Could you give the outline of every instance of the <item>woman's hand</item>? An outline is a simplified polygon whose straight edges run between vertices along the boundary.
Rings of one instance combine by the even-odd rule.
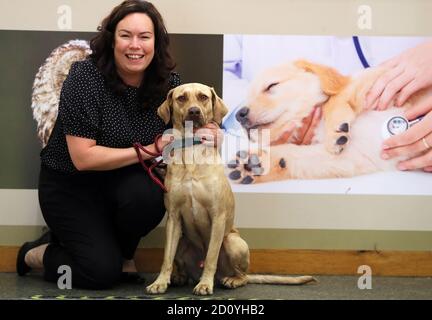
[[[385,62],[382,66],[390,68],[379,77],[369,91],[366,97],[366,109],[384,110],[389,107],[392,102],[397,106],[402,106],[409,97],[414,93],[422,89],[432,85],[432,41],[428,41],[408,50],[393,58]]]
[[[223,142],[224,134],[223,130],[220,129],[219,125],[214,122],[210,122],[203,127],[196,130],[196,132],[194,129],[194,135],[199,138],[200,138],[202,144],[203,144],[210,147],[219,147],[221,146]]]
[[[172,133],[169,133],[165,132],[157,139],[156,139],[154,144],[152,145],[155,153],[159,152],[158,151],[162,152],[165,147],[173,141],[174,141],[175,137]]]

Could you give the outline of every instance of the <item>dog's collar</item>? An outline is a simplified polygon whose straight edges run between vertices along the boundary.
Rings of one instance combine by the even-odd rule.
[[[203,143],[199,137],[185,137],[181,139],[176,139],[172,142],[170,143],[171,147],[171,149],[179,149],[196,145]]]

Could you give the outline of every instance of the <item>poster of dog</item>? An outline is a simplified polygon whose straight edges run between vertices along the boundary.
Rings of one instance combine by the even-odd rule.
[[[392,106],[383,111],[365,110],[366,94],[376,80],[387,69],[381,64],[386,60],[426,40],[418,37],[341,37],[319,36],[224,35],[224,56],[223,99],[231,109],[224,122],[225,137],[224,158],[226,162],[226,174],[236,192],[309,193],[361,194],[409,194],[426,195],[431,193],[432,183],[430,173],[419,171],[399,171],[396,167],[399,159],[383,160],[380,155],[381,144],[406,109],[423,101],[432,94],[431,90],[423,90],[411,98],[401,107]]]

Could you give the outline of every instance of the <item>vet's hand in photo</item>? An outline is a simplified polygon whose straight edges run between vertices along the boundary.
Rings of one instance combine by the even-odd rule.
[[[417,92],[422,89],[432,86],[432,41],[427,41],[418,45],[403,52],[397,56],[388,60],[381,65],[387,70],[379,76],[374,83],[367,94],[366,99],[366,109],[372,109],[385,110],[393,104],[398,107],[403,105],[405,101]]]
[[[384,63],[389,68],[375,82],[367,94],[366,109],[386,110],[394,101],[394,105],[399,106],[403,105],[407,99],[420,95],[432,87],[432,41],[428,41],[406,51]],[[382,149],[382,159],[389,159],[400,156],[404,156],[410,158],[397,164],[398,170],[410,170],[421,169],[427,172],[432,172],[432,96],[430,96],[420,103],[416,103],[413,107],[407,110],[404,115],[408,121],[414,122],[421,117],[422,121],[418,125],[412,126],[405,132],[397,136],[391,137],[383,142]]]
[[[316,179],[349,177],[381,171],[396,170],[396,164],[405,157],[397,157],[387,160],[381,158],[382,124],[394,116],[402,116],[404,111],[409,109],[414,105],[424,105],[432,91],[430,88],[422,89],[415,95],[406,100],[400,108],[392,107],[384,111],[366,110],[366,95],[378,77],[387,71],[386,67],[367,68],[354,77],[343,76],[336,69],[307,61],[301,60],[295,62],[276,66],[265,70],[252,81],[245,106],[237,112],[236,117],[251,139],[253,130],[260,132],[268,130],[270,138],[268,146],[254,150],[240,150],[235,157],[227,166],[227,174],[230,180],[235,183],[247,184],[289,179]],[[308,140],[302,139],[307,131]],[[418,147],[417,153],[425,151]],[[256,140],[262,141],[260,134]]]
[[[310,276],[294,277],[255,275],[247,275],[250,255],[248,246],[234,227],[234,219],[235,209],[234,196],[229,183],[224,174],[224,168],[217,148],[211,145],[196,144],[181,148],[180,155],[168,163],[165,185],[168,191],[164,199],[167,212],[166,235],[163,264],[156,280],[147,287],[147,292],[153,294],[164,293],[170,284],[183,285],[190,280],[197,282],[193,292],[198,295],[209,295],[213,293],[215,279],[227,288],[235,288],[250,283],[302,284],[315,280]],[[172,122],[173,128],[185,136],[185,122],[189,121],[193,123],[193,129],[199,129],[211,123],[220,124],[227,111],[225,104],[210,87],[197,83],[180,85],[169,92],[166,100],[158,109],[159,116],[167,123]]]
[[[406,115],[407,119],[415,119],[410,122],[410,124],[407,130],[396,136],[393,136],[383,142],[382,148],[383,148],[381,156],[384,159],[389,159],[403,156],[408,157],[407,159],[398,163],[397,168],[404,171],[409,170],[421,169],[426,172],[432,172],[432,95],[426,104],[414,106],[412,109],[406,111]],[[422,116],[426,110],[428,112],[426,116]]]

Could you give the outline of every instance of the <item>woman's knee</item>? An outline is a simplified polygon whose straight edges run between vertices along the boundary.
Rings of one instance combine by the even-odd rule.
[[[147,173],[143,171],[141,167],[132,166],[118,172],[117,173],[116,178],[111,182],[112,186],[113,196],[119,207],[126,207],[139,209],[143,209],[147,207],[163,206],[163,200],[164,194],[162,190],[155,182],[151,180]]]
[[[165,208],[163,206],[156,208],[149,208],[143,207],[139,210],[122,210],[117,213],[117,226],[120,232],[125,233],[131,236],[137,236],[142,237],[155,228],[161,223],[165,214]]]
[[[122,208],[126,210],[142,212],[148,209],[156,211],[160,210],[164,211],[164,205],[163,194],[162,192],[146,189],[135,188],[130,190],[125,194],[123,193],[117,200],[120,208]]]
[[[150,197],[144,194],[137,194],[131,193],[131,195],[119,201],[124,205],[120,205],[117,212],[118,222],[121,224],[141,226],[149,226],[149,228],[154,228],[161,222],[165,214],[165,208],[163,199],[163,195],[157,195]]]

